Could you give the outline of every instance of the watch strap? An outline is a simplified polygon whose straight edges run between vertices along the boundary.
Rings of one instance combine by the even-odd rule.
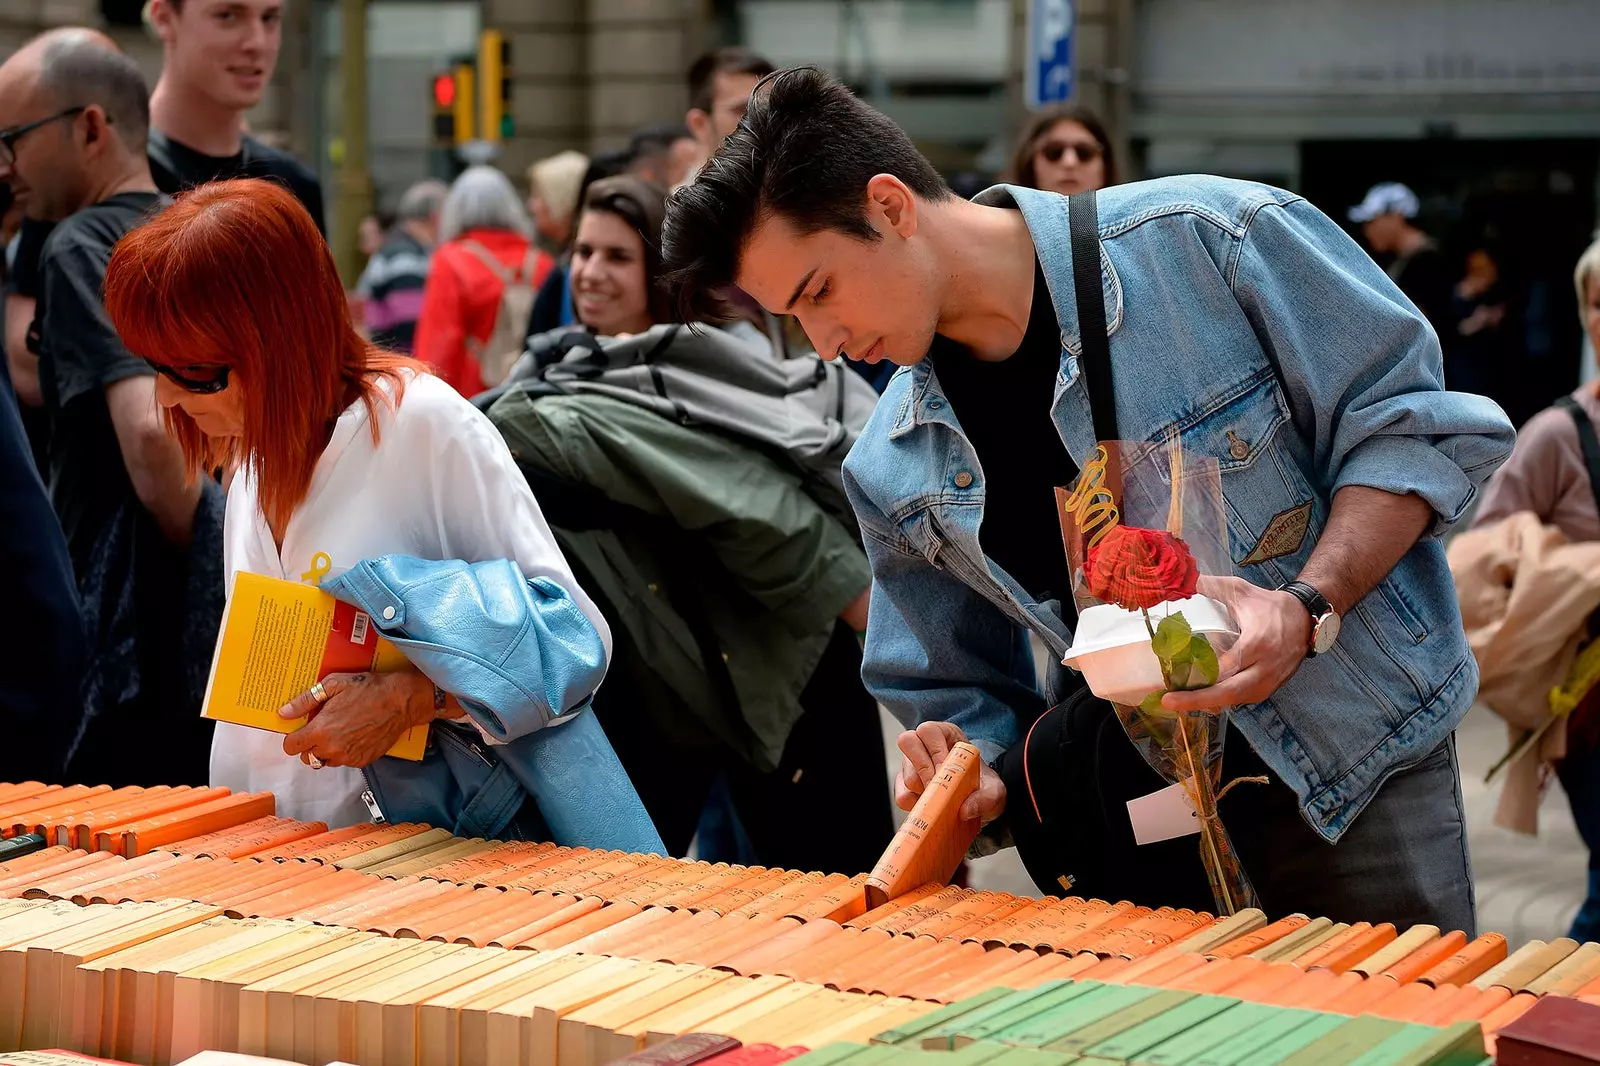
[[[1293,581],[1283,585],[1280,591],[1288,592],[1301,601],[1314,620],[1333,612],[1332,604],[1313,586],[1303,581]]]

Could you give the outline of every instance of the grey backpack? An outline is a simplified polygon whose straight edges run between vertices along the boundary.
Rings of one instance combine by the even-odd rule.
[[[537,247],[530,245],[521,267],[514,272],[506,267],[483,244],[467,239],[461,245],[492,271],[502,283],[502,291],[493,328],[488,338],[483,343],[468,337],[467,347],[479,364],[484,387],[493,388],[504,382],[511,367],[522,353],[536,294],[534,279],[540,253]]]

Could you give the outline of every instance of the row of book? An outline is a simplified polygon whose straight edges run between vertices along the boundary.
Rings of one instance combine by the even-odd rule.
[[[1027,991],[1070,980],[1072,987],[1155,988],[1187,996],[1223,996],[1238,1003],[1433,1026],[1471,1023],[1491,1038],[1545,996],[1600,1002],[1600,945],[1535,941],[1510,954],[1498,933],[1475,938],[1426,926],[1407,929],[1294,915],[1270,922],[1257,910],[1222,919],[1196,912],[1076,899],[1034,899],[927,884],[868,909],[868,876],[829,876],[525,843],[459,839],[422,825],[364,825],[335,830],[235,807],[218,826],[213,790],[65,788],[28,783],[0,786],[0,897],[88,907],[145,901],[194,902],[235,920],[288,921],[401,942],[410,950],[533,949],[539,956],[645,964],[720,974],[788,995],[826,992],[848,1002],[922,1006],[960,1001],[998,987]],[[163,829],[169,838],[142,848],[128,827]],[[70,845],[87,838],[122,846],[90,852]],[[171,840],[174,825],[202,829],[198,835]]]

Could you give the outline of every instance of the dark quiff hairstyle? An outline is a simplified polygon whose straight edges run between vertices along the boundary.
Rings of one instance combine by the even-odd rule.
[[[781,216],[805,236],[832,229],[864,242],[882,239],[866,217],[866,186],[873,177],[884,173],[898,178],[916,195],[931,202],[949,199],[953,195],[940,174],[896,124],[853,95],[849,89],[815,67],[803,67],[778,72],[756,88],[743,121],[701,169],[693,183],[677,190],[669,200],[661,244],[665,282],[673,291],[684,322],[726,317],[717,291],[733,283],[744,244],[761,218]]]
[[[1007,179],[1010,183],[1030,188],[1038,188],[1034,162],[1036,154],[1050,130],[1059,122],[1070,121],[1083,126],[1100,147],[1104,164],[1105,185],[1114,185],[1120,180],[1114,150],[1102,120],[1089,108],[1067,103],[1040,112],[1033,117],[1018,140]]]
[[[727,46],[702,55],[690,66],[687,76],[690,108],[709,113],[714,103],[716,74],[741,74],[765,77],[773,73],[776,68],[770,61],[756,53],[740,46]]]
[[[640,236],[644,250],[644,267],[650,314],[655,323],[678,322],[671,300],[658,283],[662,270],[660,249],[666,193],[660,186],[630,175],[604,177],[591,183],[585,191],[577,221],[580,226],[583,214],[594,211],[610,213],[620,218]]]

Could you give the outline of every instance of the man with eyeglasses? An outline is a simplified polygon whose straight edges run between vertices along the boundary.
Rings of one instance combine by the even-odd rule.
[[[148,90],[136,66],[111,40],[93,30],[69,28],[40,35],[0,65],[0,174],[31,219],[56,223],[40,254],[36,328],[29,336],[38,356],[38,392],[51,421],[47,485],[65,537],[83,601],[90,651],[84,697],[91,718],[66,773],[70,778],[114,783],[204,783],[209,739],[198,723],[198,690],[182,671],[194,665],[185,655],[183,625],[214,629],[221,608],[221,574],[212,549],[188,552],[203,491],[208,491],[220,517],[220,492],[187,482],[181,451],[159,421],[151,366],[127,352],[105,314],[101,296],[107,262],[119,237],[166,204],[147,163]],[[191,581],[201,586],[197,598],[187,594]]]

